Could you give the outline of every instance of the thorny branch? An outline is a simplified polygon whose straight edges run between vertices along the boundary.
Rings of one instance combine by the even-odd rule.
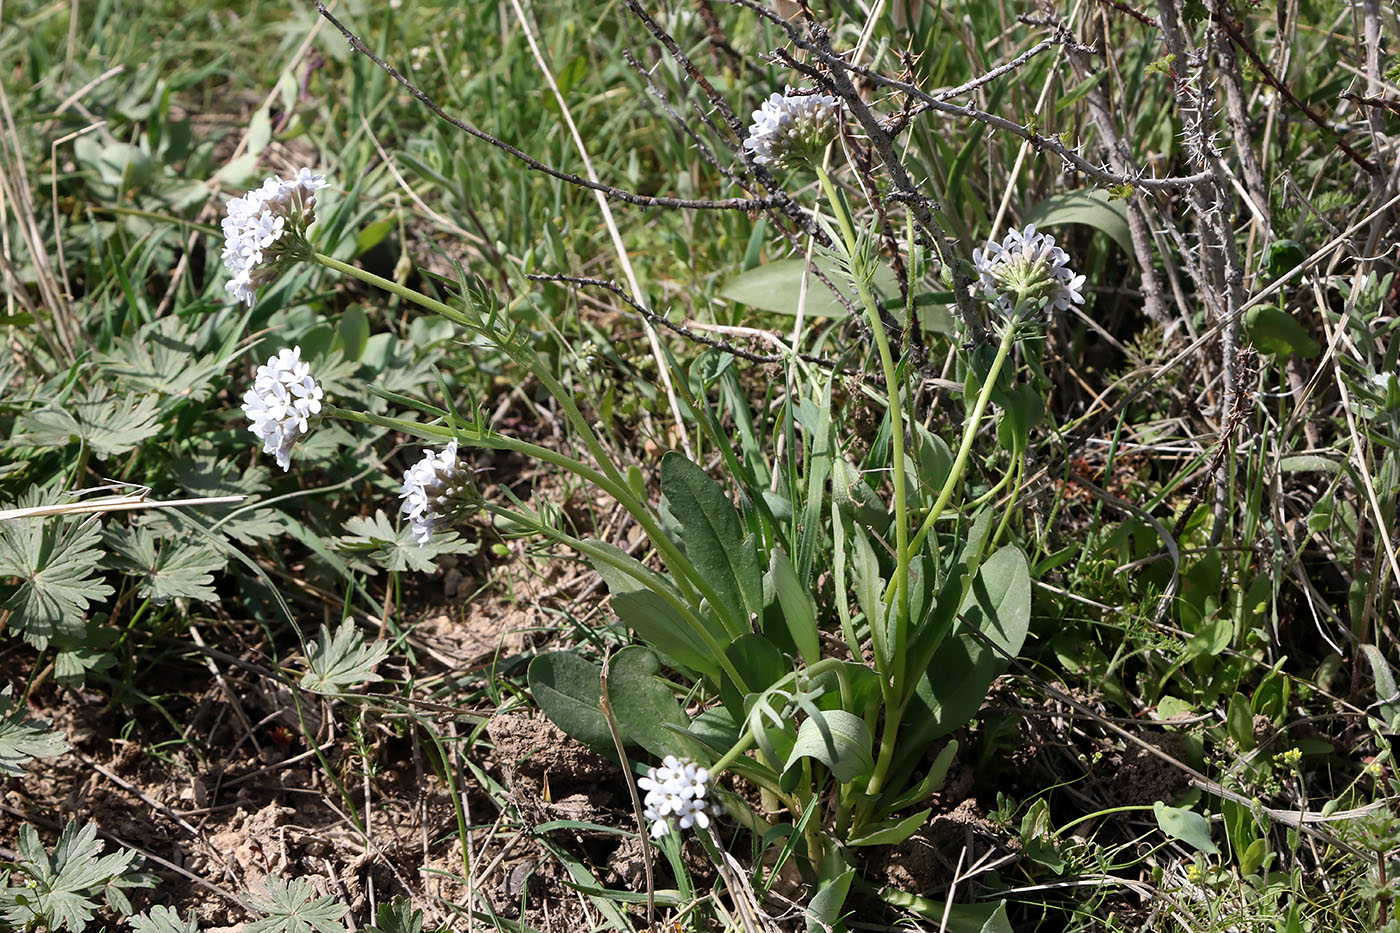
[[[827,47],[823,49],[820,44],[807,38],[799,27],[782,19],[753,0],[722,0],[748,9],[781,26],[795,45],[810,53],[833,72],[850,72],[877,85],[900,91],[920,101],[922,106],[911,109],[909,118],[930,110],[980,122],[1029,142],[1038,151],[1050,151],[1060,156],[1071,169],[1102,183],[1112,185],[1128,184],[1145,189],[1186,189],[1211,182],[1212,175],[1207,171],[1188,176],[1157,178],[1123,175],[1111,172],[1090,162],[1058,140],[1032,131],[1022,125],[971,106],[951,104],[909,82],[887,77],[867,67],[846,61]],[[882,127],[886,133],[894,128]]]
[[[893,147],[893,140],[864,102],[846,71],[834,67],[824,74],[799,62],[780,49],[778,55],[791,67],[813,77],[841,98],[865,131],[872,146],[885,166],[895,191],[894,198],[906,202],[920,228],[929,239],[937,261],[951,268],[954,280],[954,293],[961,319],[970,342],[979,343],[985,338],[986,326],[970,297],[970,283],[958,264],[951,261],[951,247],[943,229],[933,212],[937,205],[917,190]],[[812,45],[820,58],[840,60],[831,49],[828,34],[819,24],[811,23],[808,28],[813,37]]]
[[[1369,174],[1376,175],[1380,170],[1376,164],[1363,156],[1341,138],[1339,133],[1295,95],[1272,71],[1258,54],[1233,20],[1219,7],[1212,11],[1213,22],[1222,28],[1234,44],[1239,47],[1252,62],[1261,78],[1309,120],[1321,129],[1352,161]]]

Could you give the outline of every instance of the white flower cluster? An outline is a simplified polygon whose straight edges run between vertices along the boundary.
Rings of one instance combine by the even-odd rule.
[[[667,755],[661,766],[650,768],[646,777],[638,779],[638,786],[647,792],[644,801],[644,815],[651,823],[651,835],[658,839],[674,829],[678,831],[696,826],[702,829],[709,827],[711,816],[720,813],[719,805],[711,799],[706,799],[710,777],[708,770],[697,766],[689,759]]]
[[[450,519],[458,508],[469,504],[474,495],[470,468],[458,457],[458,443],[454,440],[438,454],[428,450],[421,460],[405,471],[400,497],[405,500],[401,508],[411,521],[414,536],[420,546],[426,544],[435,530]]]
[[[276,176],[266,179],[262,186],[228,202],[227,215],[222,221],[225,243],[222,255],[225,266],[234,276],[224,287],[239,300],[252,306],[258,288],[274,280],[285,260],[305,258],[303,254],[310,251],[305,239],[305,230],[314,220],[315,193],[329,185],[324,176],[302,167],[288,181]]]
[[[282,350],[257,369],[254,386],[245,393],[242,409],[252,422],[250,429],[263,443],[263,451],[274,455],[284,471],[289,470],[291,450],[297,441],[309,433],[322,408],[323,388],[310,373],[308,364],[301,360],[299,347]]]
[[[1046,307],[1062,311],[1084,303],[1083,287],[1086,276],[1075,274],[1069,266],[1070,258],[1064,250],[1056,246],[1053,237],[1036,231],[1034,225],[1027,225],[1024,230],[1010,229],[1001,244],[989,241],[986,251],[974,250],[973,259],[984,295],[997,303],[1004,312],[1012,312],[1020,299],[1046,298]]]
[[[804,160],[816,158],[836,133],[840,102],[830,95],[796,93],[789,86],[783,94],[775,93],[752,114],[753,121],[743,147],[752,153],[757,164],[789,167]]]

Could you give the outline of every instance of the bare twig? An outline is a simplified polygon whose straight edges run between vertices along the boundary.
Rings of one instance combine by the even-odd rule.
[[[664,327],[686,339],[752,362],[769,364],[782,362],[791,353],[768,355],[752,353],[727,342],[703,336],[684,324],[678,324],[655,312],[631,296],[618,283],[607,280],[558,274],[529,274],[527,278],[538,281],[602,288],[619,297],[647,321]],[[839,365],[835,362],[825,358],[807,354],[795,354],[798,358],[829,370],[836,370]],[[777,336],[763,332],[768,338]]]

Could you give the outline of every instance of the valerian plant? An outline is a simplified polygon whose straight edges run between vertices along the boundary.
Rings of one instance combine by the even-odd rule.
[[[393,392],[378,394],[428,420],[415,420],[337,406],[292,348],[262,367],[245,406],[266,449],[284,466],[317,417],[390,429],[438,443],[404,474],[401,498],[415,541],[425,545],[473,509],[572,548],[591,562],[609,586],[611,611],[644,643],[613,654],[606,671],[570,651],[544,654],[531,664],[528,677],[536,702],[569,735],[605,751],[614,748],[613,730],[601,707],[609,706],[622,741],[666,760],[643,781],[653,836],[708,827],[721,806],[762,839],[773,830],[765,816],[723,785],[728,774],[760,787],[766,810],[783,812],[803,870],[830,895],[816,901],[823,917],[834,916],[849,884],[852,848],[900,842],[922,828],[957,747],[952,740],[929,762],[929,746],[966,722],[1024,643],[1030,619],[1030,578],[1026,556],[1002,542],[1017,497],[1028,433],[1040,413],[1036,389],[1017,383],[1007,365],[1017,344],[1033,360],[1043,312],[1083,302],[1083,281],[1051,238],[1028,227],[974,253],[981,290],[995,313],[995,352],[976,346],[966,355],[968,413],[955,449],[914,418],[908,359],[898,359],[873,282],[881,263],[874,237],[853,214],[822,160],[843,113],[836,98],[790,91],[764,103],[745,146],[757,161],[815,173],[825,202],[817,213],[834,263],[857,295],[883,380],[885,419],[877,451],[858,464],[832,410],[833,378],[792,359],[788,369],[791,454],[785,461],[756,443],[733,444],[707,398],[715,384],[699,366],[674,370],[671,382],[725,467],[730,489],[678,451],[660,457],[660,501],[649,500],[639,472],[615,462],[572,393],[485,289],[463,285],[455,302],[442,301],[333,258],[313,245],[314,229],[281,200],[254,215],[240,198],[226,253],[250,250],[275,234],[279,259],[252,281],[238,268],[238,297],[244,300],[289,260],[302,259],[368,283],[450,321],[468,337],[501,350],[552,395],[587,455],[576,456],[496,432],[482,411],[441,408]],[[661,573],[606,541],[576,537],[543,516],[480,498],[461,452],[471,448],[512,451],[576,476],[613,499],[637,521],[666,570]],[[1009,454],[1007,475],[989,493],[970,500],[962,491],[973,444],[994,400],[1005,413],[997,432]],[[696,683],[699,714],[688,715],[658,673],[663,666]],[[919,276],[927,260],[911,235],[905,260]],[[280,191],[296,183],[270,178],[259,191]],[[736,419],[752,418],[745,405],[730,407]],[[1010,497],[994,509],[993,497],[1009,487]]]

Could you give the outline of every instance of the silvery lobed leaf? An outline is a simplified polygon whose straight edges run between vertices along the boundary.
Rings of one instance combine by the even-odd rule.
[[[373,517],[359,516],[350,518],[344,525],[348,534],[336,539],[336,549],[354,556],[365,555],[377,566],[389,571],[403,571],[432,572],[437,569],[435,557],[445,554],[474,554],[478,547],[477,543],[465,541],[454,531],[438,531],[424,544],[420,545],[414,537],[411,525],[404,522],[398,529],[383,511],[377,511]],[[354,561],[357,565],[373,570],[362,561]]]
[[[266,916],[246,926],[245,933],[346,933],[342,919],[348,911],[347,907],[329,896],[316,897],[312,883],[305,879],[294,879],[290,883],[272,874],[263,879],[264,890],[251,892],[248,897],[249,905]]]
[[[48,517],[0,521],[0,597],[5,598],[0,607],[13,612],[10,623],[30,644],[43,649],[54,634],[82,635],[89,606],[110,596],[114,590],[94,573],[103,554],[98,545],[101,536],[100,527],[90,519]],[[24,496],[21,507],[39,504]]]
[[[313,692],[330,695],[341,693],[347,688],[382,680],[373,670],[388,654],[389,646],[383,640],[366,645],[363,636],[351,621],[346,620],[332,637],[325,626],[318,633],[316,642],[308,648],[308,670],[301,680],[302,687]]]
[[[67,743],[59,732],[51,730],[47,725],[28,719],[22,706],[12,707],[12,687],[6,686],[0,693],[0,774],[19,775],[23,773],[23,765],[32,758],[57,756],[67,749]]]
[[[129,921],[133,933],[199,933],[199,927],[195,920],[182,920],[175,909],[169,906],[157,905],[145,912],[132,916]]]
[[[213,588],[213,572],[223,569],[228,559],[207,543],[157,539],[143,526],[128,529],[112,528],[103,536],[112,551],[103,565],[141,576],[138,595],[159,604],[181,597],[217,602],[218,597]]]

